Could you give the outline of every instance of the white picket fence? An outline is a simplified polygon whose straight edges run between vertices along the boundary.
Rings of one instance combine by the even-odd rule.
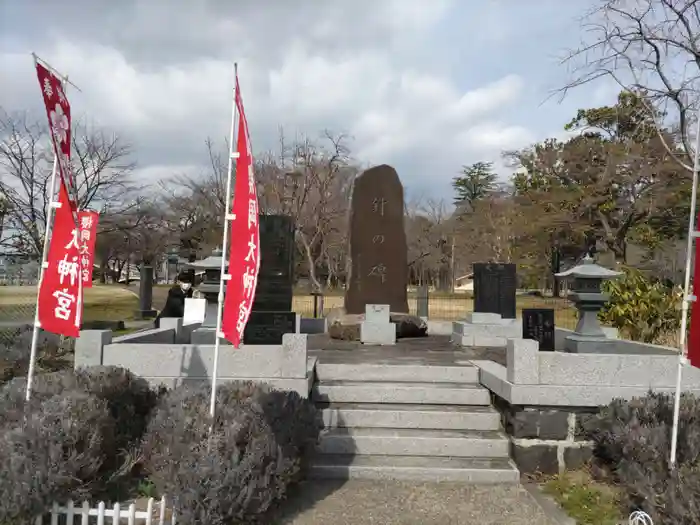
[[[107,508],[104,502],[100,502],[96,508],[92,508],[89,502],[84,502],[78,507],[71,500],[64,507],[54,503],[50,511],[44,516],[38,516],[33,525],[44,525],[46,516],[50,516],[49,525],[76,525],[79,519],[80,525],[90,525],[95,523],[99,525],[119,525],[125,522],[129,525],[166,525],[164,524],[176,525],[176,519],[175,512],[171,509],[167,509],[166,498],[162,497],[158,503],[153,497],[148,500],[146,510],[136,510],[135,502],[124,508],[118,503],[114,504],[113,508]]]

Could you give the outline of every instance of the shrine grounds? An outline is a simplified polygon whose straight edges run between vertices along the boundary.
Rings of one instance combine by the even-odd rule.
[[[127,287],[119,285],[98,285],[85,290],[84,299],[84,319],[89,321],[104,320],[128,320],[133,318],[134,313],[138,307],[138,284]],[[33,286],[0,286],[0,322],[21,322],[30,320],[33,316],[37,289]],[[434,320],[456,321],[464,318],[466,314],[473,311],[473,299],[470,294],[431,293],[429,300],[429,317]],[[518,316],[523,308],[550,308],[555,310],[555,324],[562,328],[573,329],[576,324],[576,310],[568,300],[563,298],[541,297],[530,295],[521,295],[517,297]],[[318,300],[318,317],[327,314],[331,309],[343,307],[343,291],[332,291],[324,295],[321,308],[321,301],[305,291],[295,291],[292,310],[306,317],[314,317],[314,301]],[[164,306],[168,286],[156,286],[153,290],[153,309],[160,309]],[[409,308],[412,313],[416,313],[417,301],[415,293],[409,293]]]

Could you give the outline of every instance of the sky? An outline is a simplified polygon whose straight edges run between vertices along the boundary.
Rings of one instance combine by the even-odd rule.
[[[43,119],[40,93],[30,53],[35,52],[81,88],[68,91],[73,113],[117,134],[132,145],[138,176],[143,182],[180,174],[206,173],[208,136],[222,148],[229,132],[234,61],[239,64],[239,78],[255,152],[275,149],[281,126],[287,137],[306,136],[316,140],[324,129],[346,134],[353,158],[364,165],[388,163],[396,168],[409,195],[452,200],[451,180],[466,163],[494,161],[503,180],[511,171],[502,164],[500,152],[563,134],[563,126],[580,108],[612,103],[616,92],[609,85],[595,84],[577,89],[562,101],[547,96],[566,83],[569,73],[559,60],[567,50],[581,43],[580,17],[596,1],[514,0],[337,0],[69,0],[0,0],[0,107],[9,112],[24,111]]]

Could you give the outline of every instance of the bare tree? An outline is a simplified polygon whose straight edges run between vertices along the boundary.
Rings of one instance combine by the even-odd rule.
[[[601,5],[586,15],[582,23],[587,40],[583,46],[568,53],[564,61],[571,66],[573,78],[561,91],[564,95],[571,88],[588,84],[599,79],[611,79],[625,90],[645,93],[646,113],[655,119],[660,138],[669,154],[687,170],[693,171],[688,159],[692,158],[691,127],[696,121],[691,114],[698,110],[698,82],[700,74],[700,2],[696,0],[604,0]],[[667,135],[668,126],[675,132],[673,138]]]
[[[327,284],[339,276],[340,261],[345,258],[345,233],[347,226],[347,214],[351,189],[358,169],[351,161],[346,136],[325,131],[320,142],[315,142],[306,137],[287,145],[284,133],[280,133],[279,151],[268,153],[261,158],[256,169],[260,188],[260,208],[265,213],[279,213],[291,216],[295,223],[297,243],[305,260],[305,269],[314,290],[323,289],[317,271],[322,268],[328,271]]]
[[[171,234],[177,236],[180,250],[192,257],[205,250],[210,250],[220,245],[223,233],[223,217],[226,200],[225,192],[228,163],[222,151],[217,149],[211,139],[207,139],[208,168],[206,172],[195,176],[179,174],[160,184],[164,207],[167,211],[167,221]],[[229,150],[226,142],[225,151]]]
[[[0,197],[4,203],[5,209],[3,236],[0,240],[0,247],[37,259],[42,251],[47,219],[46,210],[51,199],[50,182],[53,164],[53,154],[45,126],[28,120],[26,115],[10,115],[0,109]],[[123,208],[119,204],[133,187],[129,178],[134,166],[130,161],[130,148],[115,135],[110,135],[76,121],[73,126],[72,149],[72,168],[77,180],[80,206],[84,208],[110,202],[114,210],[124,211],[129,205]]]

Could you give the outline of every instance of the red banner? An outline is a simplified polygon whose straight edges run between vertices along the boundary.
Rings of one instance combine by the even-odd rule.
[[[48,254],[48,261],[40,284],[39,297],[39,321],[41,328],[49,332],[78,338],[81,322],[82,310],[82,295],[80,263],[80,244],[79,231],[74,222],[73,214],[68,204],[68,195],[65,185],[61,182],[59,193],[60,207],[56,209],[53,229]]]
[[[36,61],[36,70],[44,101],[54,150],[58,163],[58,171],[61,179],[66,186],[68,199],[73,213],[77,213],[77,190],[76,183],[70,168],[71,142],[71,112],[70,105],[64,91],[62,82],[48,69]]]
[[[695,245],[694,270],[692,282],[692,293],[697,299],[690,305],[690,328],[687,341],[687,356],[692,366],[700,368],[700,245],[696,240]],[[700,227],[700,215],[699,213],[695,228]]]
[[[81,273],[83,288],[92,287],[93,263],[94,263],[97,226],[99,218],[99,212],[87,210],[79,211],[78,217],[79,219],[79,228]]]
[[[236,163],[234,196],[232,208],[233,219],[231,223],[231,241],[228,272],[230,278],[227,283],[222,322],[222,330],[225,338],[231,342],[235,348],[239,347],[252,307],[256,288],[260,262],[259,230],[258,219],[258,201],[254,173],[252,152],[248,128],[239,87],[238,78],[236,78],[235,102],[239,116],[237,146],[239,157]]]

